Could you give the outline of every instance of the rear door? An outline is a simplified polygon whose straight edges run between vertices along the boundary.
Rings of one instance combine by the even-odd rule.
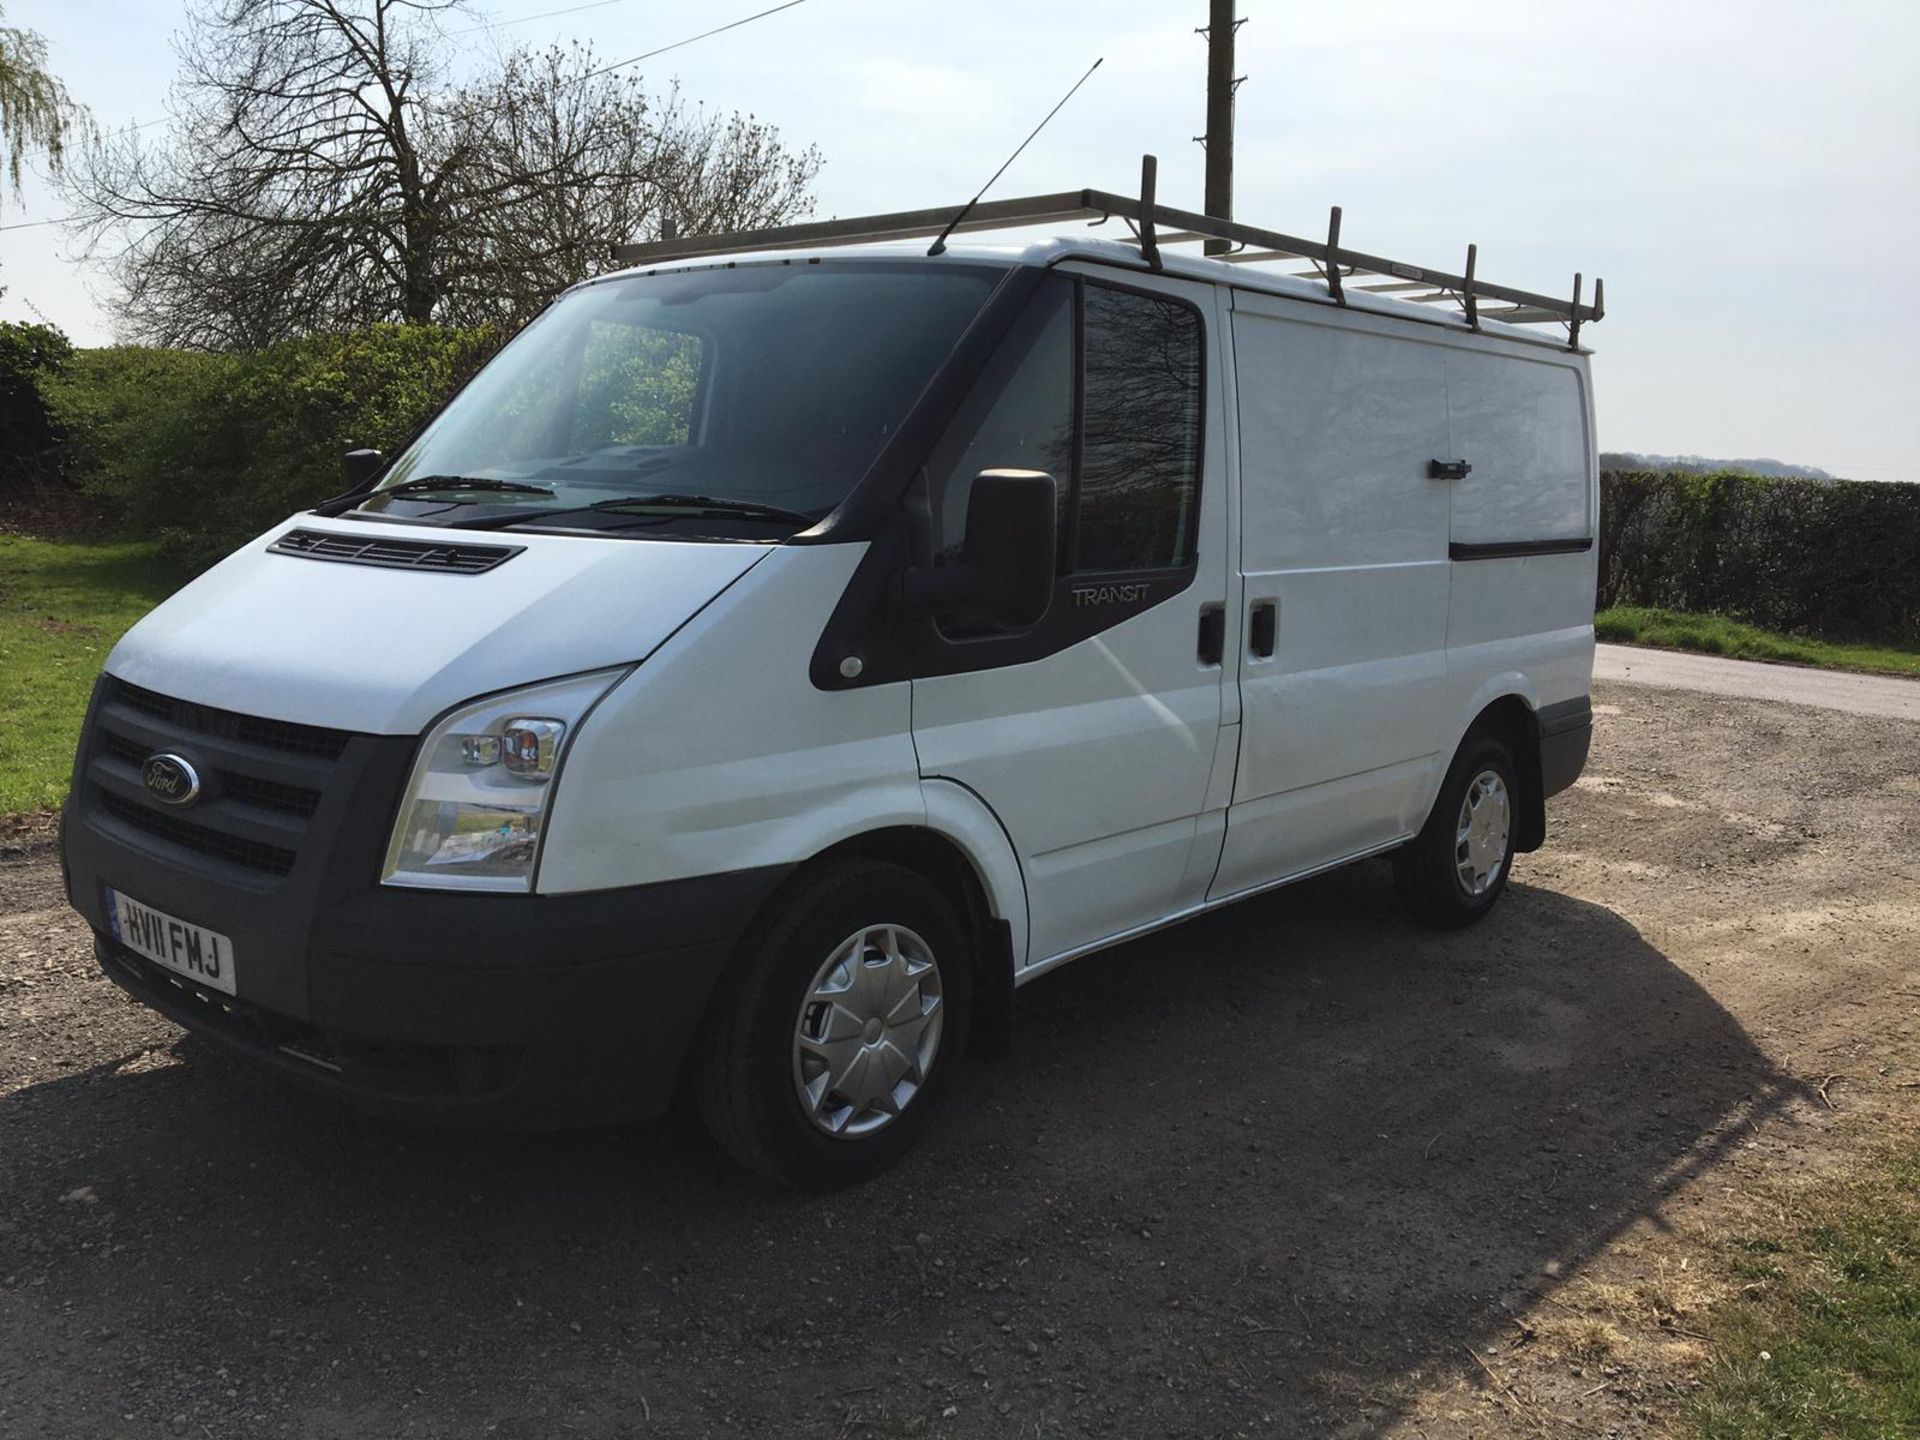
[[[1053,609],[1031,634],[1004,637],[946,620],[945,673],[913,680],[913,725],[923,775],[959,781],[980,795],[1002,821],[1021,860],[1032,918],[1028,964],[1062,955],[1200,902],[1218,854],[1218,826],[1196,843],[1221,733],[1223,694],[1221,655],[1200,653],[1203,615],[1222,627],[1229,580],[1222,402],[1207,356],[1213,287],[1149,276],[1102,277],[1054,274],[928,468],[938,548],[958,543],[971,476],[997,466],[1047,470],[1061,486],[1060,549]]]
[[[1241,736],[1225,842],[1211,896],[1223,898],[1378,847],[1417,830],[1447,747],[1447,662],[1449,487],[1428,475],[1431,461],[1449,457],[1445,349],[1408,336],[1413,327],[1351,311],[1330,312],[1282,298],[1236,290],[1233,317],[1241,487],[1242,644],[1240,654]]]

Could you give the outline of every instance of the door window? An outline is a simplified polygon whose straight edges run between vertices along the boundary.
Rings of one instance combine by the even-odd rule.
[[[1201,362],[1199,317],[1190,307],[1160,297],[1088,284],[1084,290],[1082,443],[1070,553],[1073,570],[1082,572],[1174,568],[1192,561],[1199,475]]]
[[[936,553],[951,558],[961,544],[972,481],[985,468],[1037,469],[1053,475],[1060,489],[1060,574],[1181,568],[1194,561],[1201,444],[1201,323],[1188,305],[1151,295],[1053,276],[1047,281],[996,361],[975,387],[931,461]]]
[[[1060,489],[1063,511],[1071,489],[1073,464],[1074,284],[1063,280],[1046,282],[1004,347],[1001,356],[972,391],[930,467],[930,474],[939,477],[935,516],[937,554],[951,558],[963,540],[967,506],[974,478],[983,470],[1017,468],[1051,473]]]

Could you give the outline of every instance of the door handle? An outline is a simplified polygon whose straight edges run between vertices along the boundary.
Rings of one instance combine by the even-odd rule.
[[[1277,602],[1271,599],[1254,602],[1250,611],[1249,634],[1249,650],[1254,657],[1262,659],[1271,658],[1275,653],[1277,638]]]
[[[1203,607],[1200,613],[1197,654],[1200,664],[1204,666],[1220,666],[1224,659],[1225,625],[1224,605],[1212,604]]]
[[[1429,460],[1428,473],[1430,479],[1451,480],[1463,480],[1471,471],[1471,465],[1465,460],[1445,460],[1434,458]]]

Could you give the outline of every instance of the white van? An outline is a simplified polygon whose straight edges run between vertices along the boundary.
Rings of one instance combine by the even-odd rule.
[[[150,614],[111,652],[88,714],[63,831],[68,890],[113,981],[181,1024],[339,1096],[404,1116],[528,1123],[646,1114],[688,1095],[731,1155],[780,1181],[822,1186],[870,1175],[910,1143],[971,1048],[1006,1046],[1017,985],[1124,939],[1359,858],[1391,854],[1402,896],[1422,920],[1460,926],[1484,916],[1545,830],[1545,800],[1577,777],[1589,744],[1597,479],[1583,323],[1602,309],[1355,254],[1307,241],[1092,190],[981,206],[960,229],[1116,215],[1134,237],[924,248],[952,210],[636,247],[637,266],[572,289],[508,346],[391,462],[359,452],[360,486],[246,545]],[[1243,247],[1225,258],[1177,258],[1163,248],[1206,235]]]

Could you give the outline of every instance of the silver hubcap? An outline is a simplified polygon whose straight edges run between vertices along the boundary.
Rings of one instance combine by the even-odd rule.
[[[817,1127],[836,1138],[869,1135],[897,1119],[924,1085],[940,1042],[943,1020],[941,975],[931,949],[917,933],[898,925],[874,925],[855,933],[836,948],[814,977],[794,1031],[793,1074],[802,1108]]]
[[[1479,896],[1496,883],[1507,861],[1510,826],[1510,803],[1507,788],[1499,774],[1489,769],[1479,773],[1467,788],[1456,827],[1455,861],[1460,884],[1469,896]]]

